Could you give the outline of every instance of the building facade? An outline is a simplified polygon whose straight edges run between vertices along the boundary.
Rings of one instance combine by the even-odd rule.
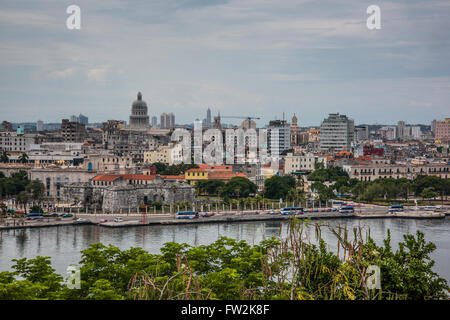
[[[320,132],[320,144],[319,146],[320,152],[327,153],[333,153],[338,152],[344,150],[350,151],[352,147],[352,143],[354,140],[354,121],[346,117],[348,116],[337,114],[329,114],[329,117],[324,120],[321,125]]]
[[[64,119],[62,120],[61,129],[61,134],[64,142],[83,142],[86,136],[86,134],[85,125],[78,122],[73,122],[68,120],[68,119]]]
[[[278,157],[282,152],[291,148],[291,144],[290,125],[284,120],[274,120],[269,122],[269,125],[267,129],[268,135],[268,140],[267,138],[268,145],[268,149],[272,157]]]
[[[402,164],[368,163],[370,164],[348,165],[343,165],[343,170],[347,172],[350,178],[354,178],[361,181],[372,181],[381,178],[391,178],[398,179],[402,178],[413,179],[420,175],[428,175],[437,176],[443,178],[450,178],[450,165],[441,163],[433,164],[423,164],[421,165],[409,163]]]
[[[88,183],[74,183],[70,185],[65,185],[62,191],[64,203],[72,203],[76,199],[80,199],[84,206],[108,213],[115,213],[132,211],[136,212],[141,205],[151,205],[152,202],[158,202],[174,204],[179,201],[186,201],[193,202],[195,199],[194,188],[179,180],[166,178],[156,175],[147,175],[133,174],[131,175],[100,175],[93,177]]]
[[[447,142],[450,141],[450,118],[446,118],[444,121],[440,121],[436,122],[435,131],[435,139]]]
[[[34,137],[25,135],[18,135],[14,132],[0,132],[0,151],[15,152],[25,152],[31,149],[29,148],[35,141]]]
[[[317,163],[323,163],[325,169],[328,164],[327,159],[328,157],[324,155],[317,155],[310,153],[303,155],[296,155],[289,152],[285,158],[285,162],[284,173],[289,174],[305,172],[310,172],[314,170]]]

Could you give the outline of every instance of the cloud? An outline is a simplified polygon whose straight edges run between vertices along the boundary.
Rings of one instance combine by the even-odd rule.
[[[87,78],[89,82],[92,82],[103,83],[106,81],[108,73],[109,73],[109,67],[107,66],[104,66],[92,69],[91,69],[87,71]]]
[[[410,100],[409,104],[413,106],[422,107],[429,107],[433,106],[433,103],[432,102],[420,101],[414,100]]]
[[[55,71],[49,73],[50,78],[57,79],[65,79],[72,76],[74,73],[74,72],[73,68],[67,68],[67,69]]]

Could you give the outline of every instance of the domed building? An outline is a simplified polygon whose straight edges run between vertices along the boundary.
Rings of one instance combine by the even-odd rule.
[[[149,123],[148,108],[146,102],[142,100],[142,95],[140,91],[137,95],[137,100],[134,101],[132,105],[132,112],[130,117],[129,126],[130,129],[135,129],[139,130],[142,129],[146,129],[149,127]]]

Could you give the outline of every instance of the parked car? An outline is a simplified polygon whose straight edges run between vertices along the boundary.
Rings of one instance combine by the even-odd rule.
[[[73,217],[73,215],[69,213],[65,213],[67,214],[63,214],[60,216],[64,218]]]
[[[79,218],[75,221],[80,222],[84,222],[88,220],[81,218]]]
[[[48,213],[43,215],[45,217],[58,217],[58,214],[56,213]]]
[[[103,218],[99,220],[100,223],[107,222],[108,222],[108,219],[105,219]]]
[[[123,219],[120,217],[116,217],[114,220],[114,222],[123,222]]]
[[[202,217],[210,217],[214,215],[216,213],[212,212],[201,212],[198,214]]]

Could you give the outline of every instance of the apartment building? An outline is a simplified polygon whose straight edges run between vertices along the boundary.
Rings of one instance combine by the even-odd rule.
[[[14,132],[0,132],[0,151],[4,150],[8,152],[25,152],[30,149],[30,147],[34,142],[34,137],[25,135],[18,135]]]
[[[86,136],[86,134],[85,125],[81,123],[77,122],[72,122],[67,119],[63,119],[62,121],[61,128],[61,134],[65,142],[83,142]]]
[[[437,140],[446,141],[450,141],[450,118],[446,118],[444,121],[440,121],[436,122],[435,131],[435,137]]]
[[[308,153],[303,155],[296,155],[289,152],[285,158],[285,169],[284,173],[289,174],[307,171],[313,171],[317,163],[322,163],[326,169],[328,162],[327,164],[328,157],[325,155],[316,155],[312,153]]]
[[[347,172],[350,178],[354,178],[363,181],[372,181],[381,178],[391,178],[398,179],[402,178],[413,179],[420,175],[430,175],[437,176],[441,178],[450,178],[450,165],[442,163],[415,164],[409,163],[396,164],[376,163],[367,163],[369,164],[349,165],[343,165],[343,170]]]
[[[172,165],[177,163],[181,163],[183,159],[183,155],[181,145],[176,145],[170,144],[166,146],[160,146],[154,150],[144,151],[144,163],[153,163],[158,162],[167,164]]]
[[[335,114],[329,114],[329,117],[323,120],[320,130],[320,143],[319,148],[320,152],[327,153],[333,153],[344,150],[351,150],[352,144],[354,140],[354,120],[348,119],[347,116],[337,113]]]

